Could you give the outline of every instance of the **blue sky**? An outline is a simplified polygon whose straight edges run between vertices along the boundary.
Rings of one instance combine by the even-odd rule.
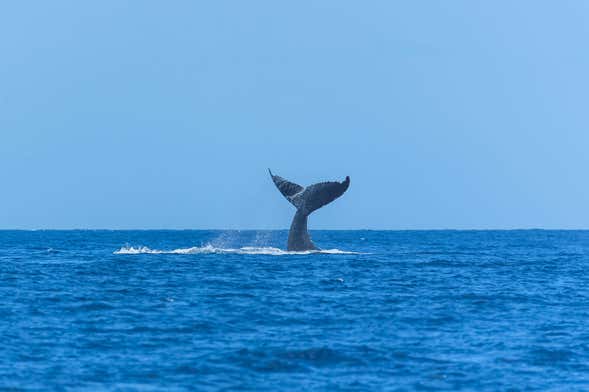
[[[273,187],[265,168],[302,184],[351,176],[351,188],[342,198],[312,215],[311,228],[427,229],[432,228],[589,228],[587,169],[589,165],[589,71],[589,4],[581,1],[441,1],[437,2],[345,1],[253,1],[175,2],[107,0],[88,2],[59,1],[3,2],[0,14],[0,228],[287,228],[294,210]]]

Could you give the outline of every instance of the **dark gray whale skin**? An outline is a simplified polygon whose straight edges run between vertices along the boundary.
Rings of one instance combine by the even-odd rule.
[[[283,196],[297,209],[290,228],[287,246],[287,251],[297,251],[320,250],[312,241],[307,230],[307,225],[308,217],[312,212],[333,201],[342,195],[348,188],[350,184],[350,179],[348,175],[343,182],[323,182],[314,184],[305,188],[295,183],[286,180],[279,176],[275,175],[268,169],[271,177],[274,183]]]

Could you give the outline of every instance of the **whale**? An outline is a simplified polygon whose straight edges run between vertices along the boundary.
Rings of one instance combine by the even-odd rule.
[[[296,209],[289,231],[287,246],[287,251],[319,251],[320,249],[313,243],[307,229],[308,223],[308,217],[311,213],[335,200],[345,193],[350,184],[350,177],[346,176],[345,180],[341,182],[333,181],[317,183],[306,187],[300,185],[273,174],[269,168],[268,170],[271,178],[276,187],[280,192]]]

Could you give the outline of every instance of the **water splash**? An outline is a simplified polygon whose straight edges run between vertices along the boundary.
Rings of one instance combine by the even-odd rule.
[[[170,250],[164,250],[154,249],[144,246],[135,247],[131,246],[122,247],[112,254],[119,255],[156,254],[232,254],[255,255],[270,255],[274,256],[289,255],[325,254],[358,254],[357,252],[353,252],[336,249],[292,252],[273,247],[252,247],[230,248],[220,248],[210,244],[200,247],[181,248]]]

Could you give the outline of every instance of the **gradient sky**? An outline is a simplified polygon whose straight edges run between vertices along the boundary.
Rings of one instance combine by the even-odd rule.
[[[0,228],[287,228],[294,211],[272,185],[265,168],[301,184],[351,177],[351,187],[342,198],[312,215],[311,228],[354,229],[589,228],[589,108],[589,3],[581,1],[339,1],[104,1],[4,1],[0,9]]]

